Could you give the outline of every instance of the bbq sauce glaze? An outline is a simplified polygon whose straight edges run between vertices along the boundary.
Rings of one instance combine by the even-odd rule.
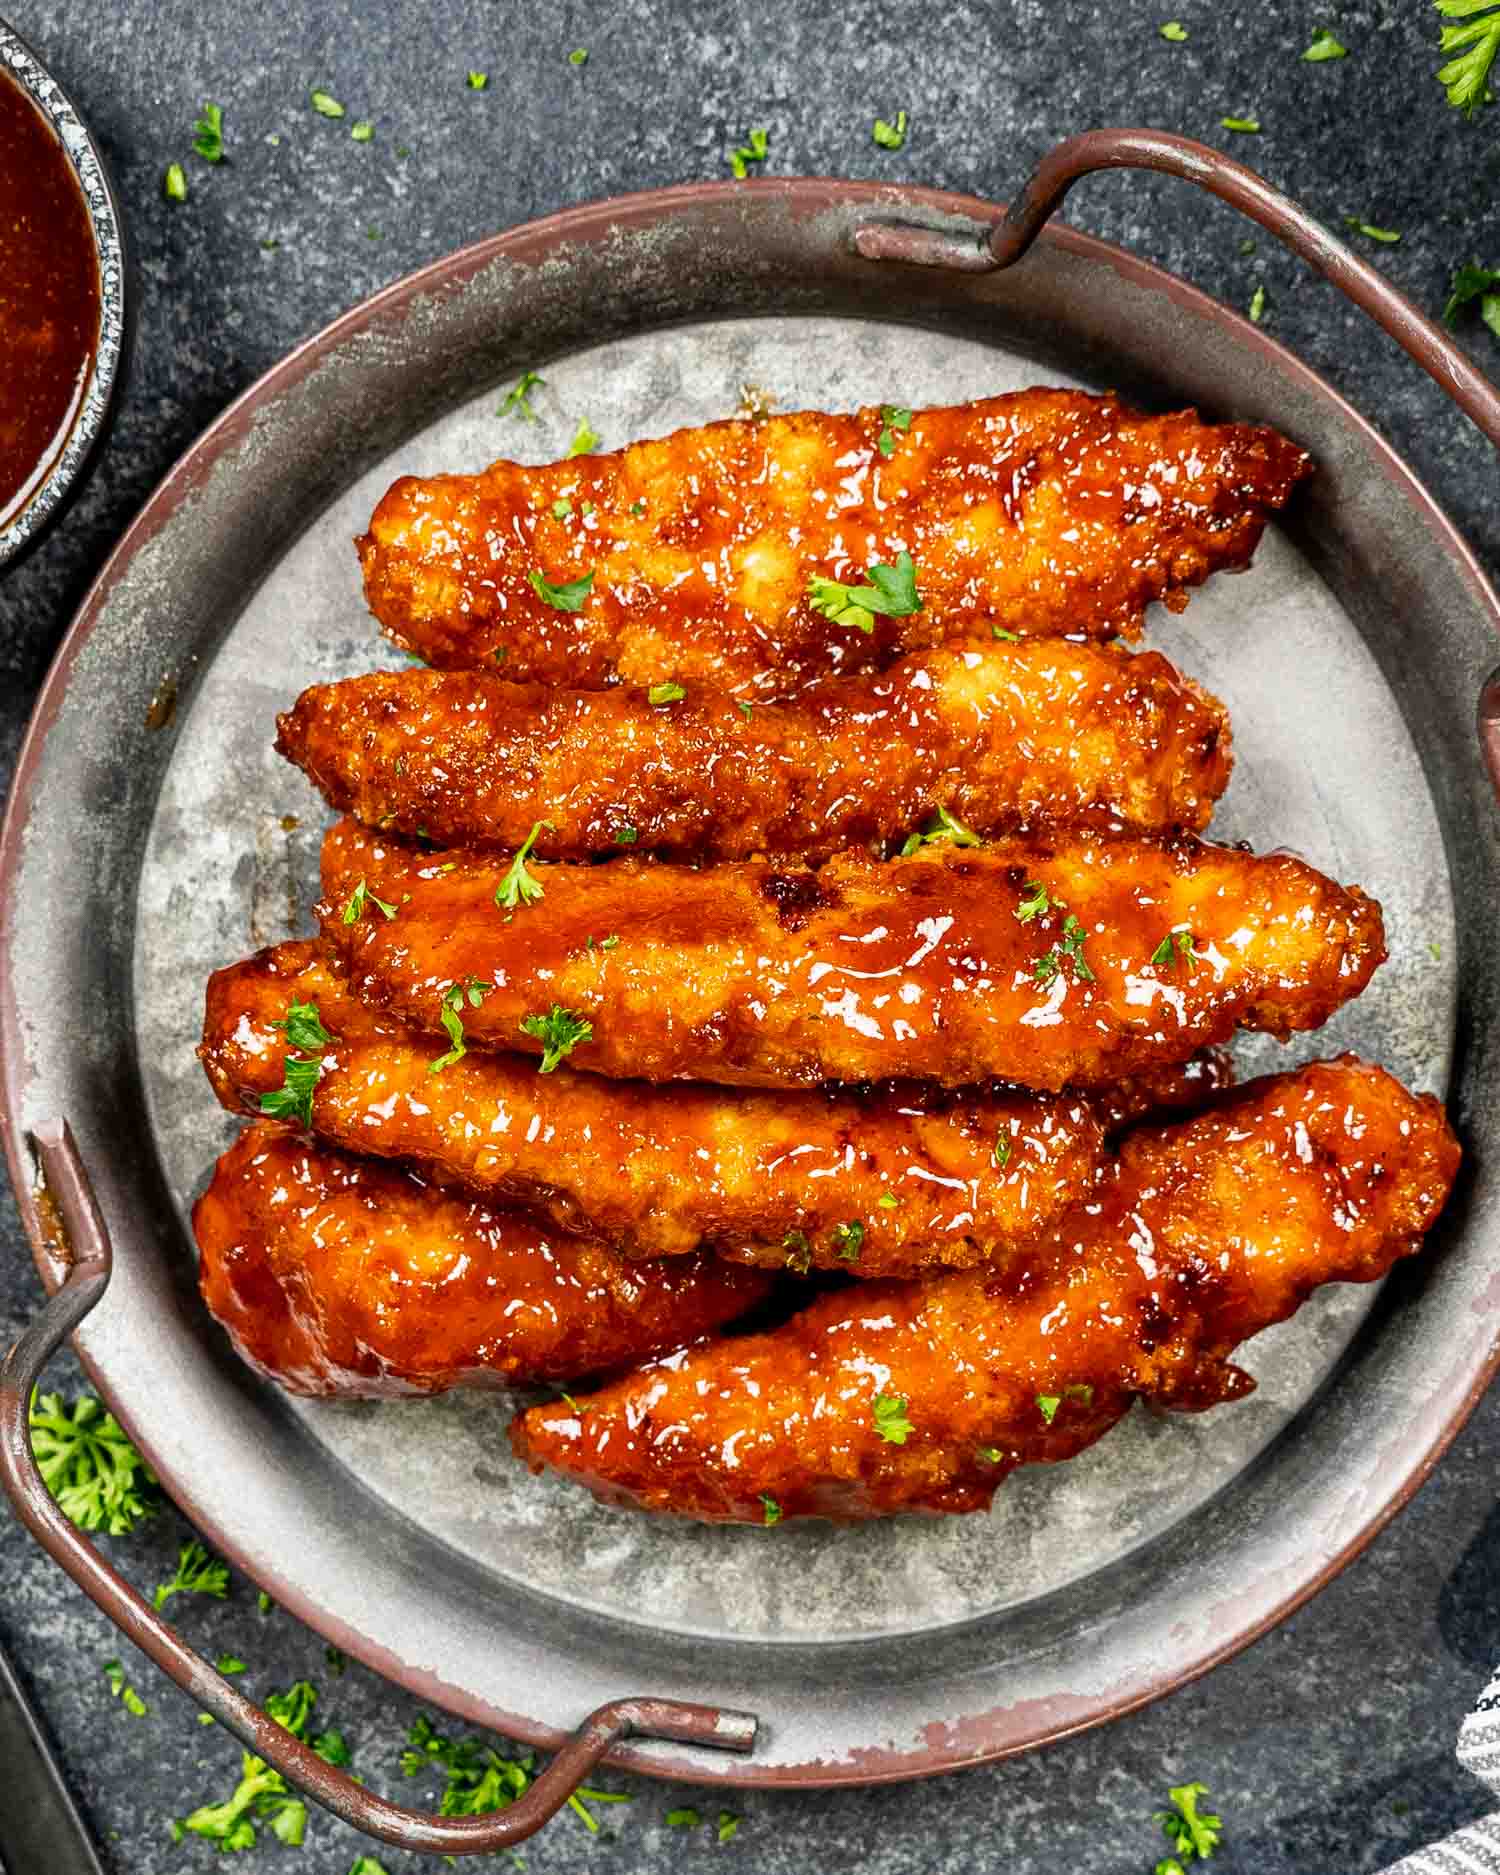
[[[99,333],[100,289],[95,245],[83,195],[60,141],[22,88],[0,70],[0,524],[21,508],[51,467],[77,415],[95,353]]]

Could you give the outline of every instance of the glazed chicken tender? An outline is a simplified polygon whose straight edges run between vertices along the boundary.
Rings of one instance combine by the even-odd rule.
[[[597,1235],[631,1258],[683,1254],[704,1243],[739,1261],[802,1270],[817,1267],[870,1277],[965,1265],[1018,1252],[1090,1188],[1103,1162],[1100,1122],[1082,1099],[969,1090],[955,1098],[925,1088],[770,1096],[711,1087],[659,1087],[560,1070],[542,1076],[531,1057],[475,1051],[433,1073],[438,1051],[431,1039],[370,1015],[311,943],[285,944],[215,973],[209,983],[201,1058],[222,1105],[253,1113],[284,1084],[291,1005],[314,1010],[328,1040],[312,1049],[320,1068],[307,1113],[314,1131],[340,1148],[415,1162],[435,1177],[482,1192],[494,1203],[524,1205],[561,1227]],[[1153,1104],[1176,1093],[1175,1080],[1136,1095]]]
[[[408,1172],[344,1154],[263,1120],[250,1124],[220,1160],[192,1218],[201,1253],[200,1284],[206,1303],[249,1363],[294,1393],[361,1398],[440,1392],[449,1388],[566,1380],[615,1368],[724,1324],[763,1298],[768,1280],[702,1255],[629,1265],[598,1241],[549,1233],[520,1215],[439,1191]]]
[[[923,1077],[954,1088],[995,1078],[1044,1091],[1096,1088],[1227,1040],[1239,1026],[1281,1035],[1316,1026],[1361,989],[1385,954],[1379,906],[1288,855],[1258,856],[1193,840],[1072,836],[999,840],[978,851],[939,846],[890,862],[842,854],[817,873],[797,865],[733,862],[697,871],[636,860],[534,869],[543,896],[503,907],[510,867],[483,856],[417,854],[345,820],[324,840],[321,924],[360,999],[434,1035],[457,996],[468,1045],[519,1049],[610,1076],[768,1087]]]
[[[1213,571],[1247,565],[1267,522],[1311,466],[1303,451],[1264,426],[1206,424],[1192,411],[1143,417],[1110,396],[1041,388],[913,414],[904,428],[875,406],[848,416],[811,412],[710,424],[618,450],[530,468],[502,459],[478,474],[399,478],[378,505],[359,547],[369,607],[396,642],[439,668],[503,668],[507,677],[573,688],[713,683],[747,696],[783,695],[816,676],[878,668],[904,653],[980,627],[1042,637],[1135,635],[1152,600],[1176,607]],[[898,567],[903,552],[912,558],[919,609],[851,613],[818,579],[862,588],[873,565]]]
[[[567,691],[512,683],[486,672],[384,671],[310,688],[279,720],[278,750],[308,774],[330,803],[372,827],[449,846],[519,848],[533,835],[538,856],[569,859],[616,851],[621,833],[634,832],[639,848],[710,859],[793,853],[815,862],[844,846],[883,843],[920,826],[941,807],[979,835],[1029,826],[1116,821],[1145,831],[1203,828],[1230,777],[1229,728],[1223,707],[1157,655],[1053,640],[934,650],[912,655],[880,675],[819,681],[791,702],[756,707],[701,686],[672,701],[639,690]]]
[[[903,1511],[960,1512],[986,1508],[998,1484],[1018,1465],[1069,1458],[1105,1433],[1138,1397],[1193,1411],[1245,1394],[1254,1383],[1229,1360],[1237,1344],[1290,1314],[1322,1282],[1375,1280],[1418,1247],[1443,1206],[1460,1154],[1438,1102],[1409,1094],[1384,1072],[1349,1058],[1254,1082],[1193,1121],[1131,1135],[1108,1185],[1059,1224],[1046,1251],[1016,1266],[831,1292],[774,1332],[680,1348],[579,1402],[534,1407],[513,1425],[515,1450],[535,1468],[555,1467],[608,1500],[712,1521],[766,1523],[809,1515],[855,1520]]]

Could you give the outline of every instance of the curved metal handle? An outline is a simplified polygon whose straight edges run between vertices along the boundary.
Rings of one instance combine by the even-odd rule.
[[[1445,332],[1381,275],[1291,200],[1243,164],[1195,140],[1148,129],[1102,129],[1065,140],[1048,153],[982,244],[966,243],[945,232],[888,224],[867,223],[855,231],[855,246],[864,257],[982,270],[1005,268],[1021,258],[1074,185],[1088,175],[1105,169],[1143,168],[1189,180],[1245,213],[1309,262],[1381,325],[1463,410],[1496,447],[1500,449],[1500,392]]]
[[[101,1300],[111,1275],[110,1239],[70,1130],[64,1121],[37,1129],[32,1139],[50,1200],[69,1250],[60,1285],[0,1365],[0,1481],[23,1524],[80,1587],[153,1662],[248,1748],[314,1800],[358,1829],[393,1845],[422,1852],[462,1855],[495,1851],[526,1839],[554,1814],[610,1747],[629,1736],[659,1737],[743,1753],[753,1749],[758,1723],[752,1714],[657,1698],[633,1697],[615,1700],[591,1713],[526,1792],[504,1811],[470,1818],[442,1818],[396,1804],[363,1787],[319,1757],[209,1665],[112,1567],[56,1506],[31,1451],[28,1410],[32,1392],[48,1359]]]

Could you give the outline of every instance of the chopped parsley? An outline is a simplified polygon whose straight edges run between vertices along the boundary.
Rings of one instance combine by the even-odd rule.
[[[529,400],[531,391],[545,384],[546,380],[538,373],[529,369],[524,371],[515,385],[508,391],[497,413],[502,416],[513,414],[521,415],[528,422],[536,422],[536,414]]]
[[[1039,985],[1050,985],[1066,962],[1072,961],[1075,976],[1082,981],[1094,981],[1095,976],[1082,951],[1087,936],[1076,916],[1070,912],[1064,920],[1061,934],[1057,943],[1052,949],[1034,961],[1033,970]]]
[[[878,1207],[885,1210],[893,1210],[900,1207],[901,1199],[890,1192],[883,1192],[877,1201]]]
[[[1439,12],[1447,19],[1465,19],[1468,24],[1443,26],[1439,43],[1442,52],[1458,54],[1438,69],[1437,79],[1445,88],[1449,103],[1471,118],[1481,104],[1491,101],[1488,83],[1492,67],[1500,53],[1500,10],[1486,11],[1492,0],[1434,0]],[[1469,17],[1483,12],[1483,17]]]
[[[740,1818],[728,1811],[719,1811],[716,1839],[721,1845],[732,1841],[737,1834],[740,1824]]]
[[[847,1261],[857,1261],[861,1253],[865,1232],[865,1225],[861,1219],[854,1219],[833,1226],[832,1241],[840,1259]]]
[[[551,510],[553,518],[561,522],[572,518],[574,512],[571,500],[565,496],[552,503]]]
[[[693,1807],[681,1807],[669,1811],[664,1819],[666,1826],[676,1828],[688,1828],[697,1827],[701,1822],[701,1814]]]
[[[627,824],[614,833],[614,844],[622,846],[627,846],[636,844],[639,838],[639,830],[632,825]]]
[[[388,1871],[375,1857],[359,1854],[349,1871],[349,1875],[388,1875]]]
[[[307,1821],[306,1805],[264,1760],[247,1751],[242,1753],[240,1781],[229,1799],[219,1804],[202,1806],[173,1827],[175,1840],[189,1832],[216,1842],[223,1853],[255,1848],[258,1824],[263,1824],[286,1846],[302,1845]],[[334,1764],[341,1760],[330,1756],[324,1745],[338,1734],[323,1734],[307,1741],[307,1728],[318,1693],[307,1681],[297,1681],[284,1693],[272,1693],[265,1698],[265,1711],[296,1738],[310,1742],[314,1750]]]
[[[477,1008],[494,986],[471,977],[462,982],[453,984],[443,995],[440,1008],[440,1020],[450,1042],[449,1050],[429,1064],[429,1073],[436,1073],[460,1060],[467,1052],[462,1014],[465,1004]],[[540,896],[540,886],[535,891]]]
[[[1267,308],[1268,298],[1264,285],[1258,285],[1253,294],[1248,307],[1248,315],[1251,321],[1257,324],[1262,323]]]
[[[738,700],[736,704],[736,708],[746,721],[750,721],[753,717],[753,705],[750,701]]]
[[[179,202],[187,200],[188,188],[185,173],[181,164],[173,162],[165,171],[163,189],[167,199]]]
[[[539,571],[532,570],[528,576],[531,584],[538,595],[548,605],[563,612],[576,613],[581,611],[592,587],[594,576],[593,570],[575,581],[552,584]]]
[[[878,437],[877,446],[881,455],[888,458],[893,455],[896,444],[896,434],[909,432],[915,412],[907,408],[886,404],[879,407],[883,426]]]
[[[196,153],[206,162],[216,164],[223,160],[222,112],[220,105],[205,101],[202,110],[202,115],[195,121],[193,146]]]
[[[1303,62],[1323,62],[1341,59],[1348,56],[1348,50],[1335,36],[1332,32],[1325,29],[1317,34],[1307,49],[1301,56]]]
[[[1401,242],[1402,236],[1399,231],[1378,227],[1353,216],[1344,216],[1345,224],[1356,231],[1376,241],[1386,244],[1395,244]]]
[[[1195,970],[1199,961],[1192,932],[1185,927],[1178,927],[1168,932],[1150,956],[1151,963],[1159,968],[1172,969],[1180,962],[1190,971]]]
[[[1085,1406],[1092,1406],[1094,1398],[1094,1386],[1089,1383],[1075,1383],[1064,1387],[1064,1397]]]
[[[260,1590],[257,1596],[257,1605],[259,1612],[263,1615],[271,1613],[275,1606],[273,1599],[266,1591]]]
[[[321,1061],[289,1054],[283,1057],[284,1081],[280,1088],[262,1093],[259,1098],[259,1112],[270,1117],[295,1119],[305,1128],[311,1127],[313,1094],[323,1072]]]
[[[1459,267],[1454,275],[1444,313],[1446,324],[1454,325],[1462,311],[1477,301],[1482,320],[1500,338],[1500,269],[1486,269],[1476,261]]]
[[[685,698],[686,692],[682,685],[674,681],[667,681],[651,686],[648,690],[647,695],[648,703],[657,707],[669,705]]]
[[[849,626],[866,634],[873,634],[875,613],[901,618],[923,610],[916,582],[916,570],[910,554],[904,550],[898,554],[895,566],[873,565],[869,568],[870,585],[852,586],[813,574],[808,581],[808,598],[814,610],[838,624]]]
[[[327,118],[340,119],[346,115],[345,106],[324,89],[315,89],[310,92],[311,105],[315,112]]]
[[[782,1510],[777,1500],[769,1494],[761,1493],[758,1498],[763,1507],[763,1520],[765,1525],[769,1527],[779,1522],[782,1516]]]
[[[569,63],[576,67],[580,67],[586,63],[589,57],[589,49],[580,47],[573,50],[568,55]]]
[[[585,948],[591,951],[595,950],[608,951],[618,946],[620,942],[619,934],[613,934],[601,940],[596,940],[591,934],[587,939]]]
[[[593,451],[601,440],[598,434],[593,431],[586,419],[581,419],[566,453],[568,458],[572,458],[587,454]]]
[[[1005,1455],[999,1448],[990,1446],[976,1448],[976,1457],[985,1463],[996,1464],[1002,1463]]]
[[[998,1170],[1003,1170],[1008,1166],[1012,1153],[1011,1141],[1003,1129],[998,1133],[992,1154],[993,1161]]]
[[[1022,886],[1022,897],[1014,913],[1016,919],[1024,923],[1047,914],[1058,901],[1052,900],[1045,883],[1035,880],[1028,880]]]
[[[550,1073],[581,1043],[592,1039],[593,1030],[591,1021],[577,1013],[554,1003],[546,1014],[533,1014],[523,1018],[520,1027],[523,1033],[540,1041],[544,1047],[539,1072]]]
[[[248,1672],[248,1664],[243,1660],[231,1654],[223,1653],[216,1658],[215,1665],[217,1671],[226,1676],[234,1676]]]
[[[644,500],[638,500],[630,504],[628,512],[635,518],[644,518],[646,511],[646,504]]]
[[[487,72],[476,70],[469,70],[466,76],[466,87],[475,91],[481,91],[487,88],[488,82],[488,76]]]
[[[994,640],[1005,642],[1016,643],[1022,642],[1021,635],[1002,627],[997,624],[992,624],[991,633]]]
[[[408,1734],[408,1747],[400,1754],[400,1767],[404,1776],[411,1777],[430,1767],[440,1768],[446,1780],[439,1804],[439,1814],[446,1817],[481,1815],[504,1809],[529,1788],[534,1760],[530,1753],[519,1759],[507,1759],[475,1737],[450,1739],[434,1731],[429,1721],[420,1714]],[[628,1795],[579,1786],[567,1802],[592,1833],[598,1831],[598,1822],[585,1807],[585,1802],[616,1803],[633,1801]]]
[[[874,122],[872,132],[873,141],[877,146],[891,150],[900,150],[905,144],[908,119],[907,112],[902,108],[897,114],[894,124],[878,117]]]
[[[322,1023],[317,1001],[300,1002],[294,995],[289,1002],[286,1018],[269,1023],[271,1028],[285,1031],[288,1046],[305,1051],[331,1044],[337,1039],[329,1033]]]
[[[1198,1802],[1209,1795],[1205,1786],[1197,1782],[1169,1789],[1169,1798],[1175,1809],[1155,1812],[1152,1820],[1159,1824],[1176,1857],[1183,1863],[1196,1859],[1209,1859],[1214,1855],[1222,1839],[1222,1817],[1198,1811]]]
[[[107,1680],[112,1695],[121,1701],[127,1711],[136,1717],[145,1716],[148,1710],[145,1703],[137,1691],[126,1682],[122,1665],[117,1659],[104,1662],[102,1670]]]
[[[177,1593],[201,1594],[220,1600],[228,1598],[229,1570],[227,1565],[209,1553],[199,1540],[193,1539],[181,1548],[175,1573],[169,1581],[159,1584],[153,1594],[153,1606],[159,1611]]]
[[[342,915],[342,922],[346,925],[352,925],[362,917],[368,904],[373,904],[389,921],[397,916],[397,906],[382,900],[368,888],[366,879],[361,876]]]
[[[1160,38],[1170,42],[1179,43],[1187,41],[1189,37],[1188,29],[1180,22],[1174,20],[1162,24],[1158,29]]]
[[[374,124],[367,120],[361,120],[352,125],[350,132],[351,139],[359,143],[367,143],[373,140],[374,134]]]
[[[797,1228],[786,1232],[782,1241],[782,1247],[787,1253],[785,1260],[786,1267],[800,1274],[807,1274],[811,1266],[811,1245],[805,1233]]]
[[[749,131],[747,142],[730,151],[728,159],[734,178],[744,180],[747,175],[747,164],[751,162],[764,162],[768,149],[768,131],[762,127]]]
[[[882,1439],[903,1446],[914,1427],[907,1415],[908,1399],[902,1396],[886,1395],[882,1393],[874,1400],[873,1415],[875,1428]]]
[[[901,857],[908,857],[924,846],[941,844],[962,847],[980,847],[983,843],[979,836],[961,822],[945,807],[939,805],[933,816],[922,830],[909,835],[900,850]]]
[[[1061,1404],[1061,1396],[1042,1395],[1038,1394],[1036,1398],[1036,1404],[1045,1423],[1050,1427]]]
[[[32,1393],[28,1416],[31,1450],[43,1477],[59,1508],[80,1530],[103,1530],[114,1536],[129,1534],[137,1523],[155,1515],[159,1506],[156,1477],[113,1416],[93,1394],[81,1394],[69,1407],[57,1393]]]
[[[1235,118],[1225,117],[1220,120],[1222,128],[1229,131],[1245,134],[1259,134],[1262,127],[1258,119],[1250,116]]]
[[[525,840],[517,851],[509,868],[494,893],[494,901],[498,908],[513,911],[520,906],[541,899],[544,895],[544,888],[541,882],[528,871],[527,861],[541,830],[555,831],[554,824],[543,819],[533,823]]]

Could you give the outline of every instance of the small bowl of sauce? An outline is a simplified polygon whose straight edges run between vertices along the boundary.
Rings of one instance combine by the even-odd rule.
[[[100,152],[69,99],[24,41],[0,20],[0,569],[34,543],[79,485],[108,422],[126,351],[126,268],[120,212]]]

